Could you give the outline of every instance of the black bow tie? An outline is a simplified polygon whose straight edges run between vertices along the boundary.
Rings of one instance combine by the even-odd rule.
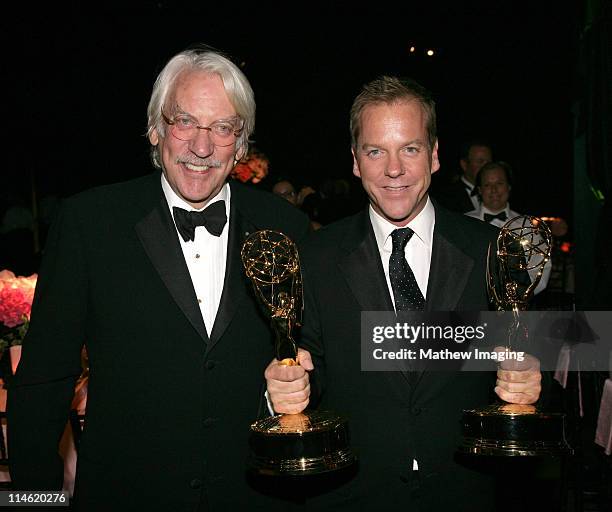
[[[227,221],[225,201],[217,201],[202,211],[187,211],[181,208],[173,207],[173,214],[176,225],[179,232],[184,241],[194,240],[195,236],[195,228],[198,226],[205,226],[210,233],[215,236],[220,236]]]
[[[492,220],[497,219],[504,221],[508,218],[505,211],[502,211],[497,214],[494,214],[484,213],[484,221],[490,223]]]

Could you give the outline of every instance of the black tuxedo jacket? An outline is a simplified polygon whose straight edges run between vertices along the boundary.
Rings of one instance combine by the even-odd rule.
[[[465,213],[474,209],[474,206],[466,189],[465,185],[460,178],[458,181],[449,183],[439,189],[441,190],[432,193],[432,195],[441,205],[449,210],[459,213]]]
[[[75,380],[79,374],[81,345],[86,344],[90,367],[87,413],[79,454],[74,502],[78,510],[205,510],[254,509],[265,501],[246,484],[245,471],[249,425],[257,417],[262,399],[263,371],[274,355],[269,322],[258,307],[240,260],[241,245],[248,233],[263,228],[280,230],[296,240],[307,233],[308,219],[283,199],[232,182],[227,271],[220,306],[212,332],[207,334],[169,209],[161,188],[159,172],[129,182],[94,189],[67,200],[49,237],[34,301],[30,330],[24,342],[21,363],[8,396],[9,447],[12,477],[16,488],[45,490],[62,488],[63,464],[57,453],[58,440],[66,422]]]
[[[358,471],[351,470],[330,475],[312,484],[311,494],[321,493],[305,501],[314,510],[488,510],[492,503],[492,485],[487,477],[455,461],[455,452],[460,442],[462,410],[491,402],[495,374],[471,372],[419,372],[415,383],[403,372],[361,372],[360,349],[360,311],[394,311],[367,210],[316,232],[302,247],[306,307],[302,337],[302,345],[312,352],[316,371],[311,375],[313,403],[320,399],[319,407],[340,413],[348,418],[353,446],[359,457]],[[436,206],[434,236],[426,303],[427,311],[488,310],[485,280],[485,268],[488,243],[495,240],[497,230],[486,224],[448,211]],[[418,460],[419,472],[413,472],[413,459]]]

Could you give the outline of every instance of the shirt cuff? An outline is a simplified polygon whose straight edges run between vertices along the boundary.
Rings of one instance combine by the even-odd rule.
[[[265,395],[267,406],[269,412],[272,416],[276,415],[275,411],[274,411],[272,403],[270,399],[268,391],[266,389]]]

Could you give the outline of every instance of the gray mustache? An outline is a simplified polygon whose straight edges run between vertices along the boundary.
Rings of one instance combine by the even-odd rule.
[[[190,164],[198,166],[207,166],[210,168],[217,168],[221,166],[221,162],[219,161],[206,159],[188,158],[178,158],[176,163],[181,163]]]

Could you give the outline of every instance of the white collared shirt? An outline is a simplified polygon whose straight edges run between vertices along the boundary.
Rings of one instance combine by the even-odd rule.
[[[435,211],[429,197],[425,206],[421,212],[411,221],[406,226],[413,230],[414,234],[406,245],[405,251],[406,259],[413,273],[424,298],[426,298],[432,250],[435,219]],[[399,227],[391,223],[374,211],[370,204],[369,214],[376,240],[384,271],[387,285],[391,297],[394,303],[394,297],[389,275],[389,260],[392,250],[392,244],[391,233]]]
[[[228,221],[219,237],[210,234],[204,226],[197,226],[195,230],[195,240],[185,242],[177,231],[181,247],[194,288],[208,335],[210,336],[218,310],[224,284],[226,267],[231,193],[229,185],[225,184],[217,195],[210,200],[203,209],[196,210],[174,192],[162,172],[161,182],[163,191],[171,213],[174,206],[190,211],[201,211],[214,202],[224,200]]]
[[[497,211],[492,211],[482,204],[477,208],[471,211],[465,213],[465,215],[471,217],[479,219],[484,221],[484,213],[495,215],[502,212],[502,211],[506,213],[506,220],[496,219],[491,220],[489,223],[497,227],[501,227],[509,220],[519,215],[518,213],[510,209],[509,204],[510,203],[506,203],[506,207],[504,209]]]

